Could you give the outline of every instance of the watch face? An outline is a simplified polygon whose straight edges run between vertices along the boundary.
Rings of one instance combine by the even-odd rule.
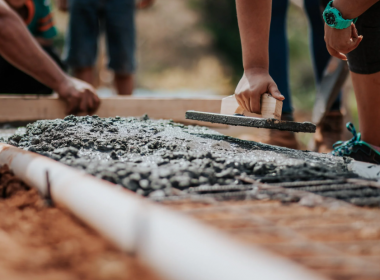
[[[327,13],[325,14],[326,22],[329,25],[335,25],[336,21],[335,20],[335,16],[334,14],[330,12],[331,13]]]

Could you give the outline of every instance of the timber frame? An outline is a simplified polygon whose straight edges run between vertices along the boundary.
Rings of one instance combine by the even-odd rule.
[[[117,116],[124,117],[138,117],[145,114],[154,119],[171,119],[176,122],[195,125],[205,125],[205,123],[196,121],[186,120],[185,115],[187,110],[194,110],[215,113],[220,113],[222,97],[216,97],[200,99],[196,98],[192,99],[188,98],[136,97],[132,97],[114,96],[116,97],[101,98],[101,106],[95,114],[101,117],[113,117]],[[41,119],[50,119],[63,118],[66,116],[65,109],[65,103],[55,95],[50,96],[32,95],[0,95],[0,123],[25,122],[33,121]],[[212,124],[208,124],[208,126],[220,128],[227,128],[227,125]]]

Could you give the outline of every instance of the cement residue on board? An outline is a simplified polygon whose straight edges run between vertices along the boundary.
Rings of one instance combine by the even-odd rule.
[[[171,195],[171,188],[185,189],[202,185],[218,185],[246,184],[237,177],[244,176],[256,179],[280,176],[284,180],[314,180],[340,176],[349,177],[354,175],[347,171],[346,163],[347,159],[309,152],[299,151],[262,144],[250,141],[245,141],[222,135],[205,127],[188,126],[164,120],[151,120],[146,116],[139,118],[100,118],[96,116],[77,117],[69,116],[64,119],[42,120],[28,125],[24,134],[19,133],[9,138],[8,143],[30,151],[38,153],[87,172],[98,177],[123,186],[142,195],[161,196]]]

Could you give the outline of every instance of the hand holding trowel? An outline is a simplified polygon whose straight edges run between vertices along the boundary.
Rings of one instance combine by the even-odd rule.
[[[298,132],[304,132],[315,133],[316,127],[314,124],[307,122],[302,123],[290,121],[281,121],[282,101],[276,99],[266,92],[265,94],[261,95],[260,110],[261,114],[257,114],[249,112],[241,107],[236,99],[235,95],[230,96],[222,99],[221,114],[203,112],[191,111],[186,111],[186,118],[194,120],[231,125],[275,129]]]

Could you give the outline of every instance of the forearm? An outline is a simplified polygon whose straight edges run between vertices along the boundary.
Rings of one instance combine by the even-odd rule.
[[[341,12],[343,18],[348,19],[353,19],[358,17],[362,14],[367,10],[379,0],[334,0],[333,5],[333,6]]]
[[[245,70],[255,68],[260,68],[268,70],[269,66],[269,56],[268,52],[270,23],[271,17],[271,0],[236,0],[238,18],[243,54],[243,65]]]
[[[68,79],[68,78],[47,54],[41,48],[28,31],[25,25],[17,15],[17,14],[13,12],[3,0],[0,0],[0,54],[11,63],[18,68],[32,76],[47,86],[57,91]]]

